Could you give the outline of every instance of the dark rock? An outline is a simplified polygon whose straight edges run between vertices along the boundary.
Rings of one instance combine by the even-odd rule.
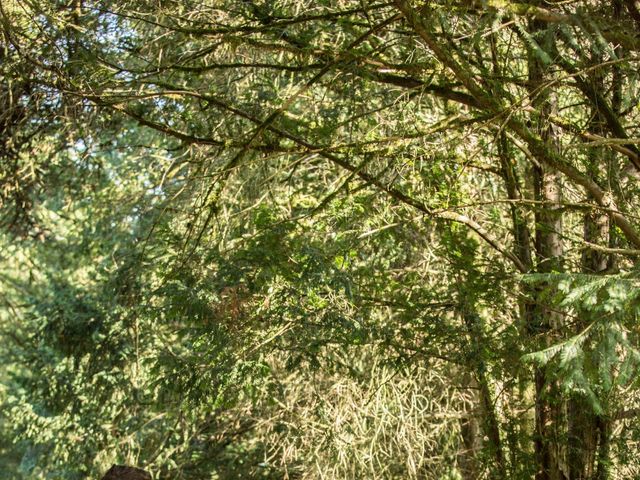
[[[125,466],[113,465],[106,473],[102,479],[103,480],[151,480],[151,475],[147,472],[141,469],[133,467]]]

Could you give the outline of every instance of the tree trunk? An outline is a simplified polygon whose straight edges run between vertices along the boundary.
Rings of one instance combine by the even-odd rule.
[[[582,396],[573,395],[569,403],[569,429],[568,436],[570,445],[569,460],[571,479],[582,480],[605,480],[608,476],[608,470],[611,428],[610,421],[606,416],[595,411],[590,401]],[[616,160],[616,155],[611,149],[599,148],[590,150],[587,172],[591,177],[606,176],[608,185],[617,188],[620,166]],[[586,243],[609,246],[615,243],[614,232],[610,227],[610,218],[605,212],[591,211],[584,214],[584,239]],[[581,260],[582,272],[589,274],[597,274],[605,272],[613,268],[616,260],[612,255],[587,247],[583,252]],[[613,115],[620,116],[621,94],[622,85],[618,66],[612,66],[613,74],[611,89],[611,110]],[[607,136],[607,123],[594,105],[589,131],[603,137]],[[607,91],[604,78],[595,71],[590,77],[594,91]],[[622,0],[613,0],[613,17],[620,19],[623,9]],[[586,327],[590,319],[584,319],[576,325],[577,332]],[[595,64],[601,63],[603,59],[598,55],[590,61]],[[616,56],[622,57],[624,53],[619,46],[616,50]]]
[[[537,366],[534,374],[535,392],[535,436],[534,445],[537,465],[536,480],[557,480],[566,478],[561,437],[561,432],[564,423],[562,403],[558,390],[556,380],[549,376],[546,366]],[[535,238],[536,272],[541,273],[562,272],[563,241],[562,236],[562,214],[560,207],[562,200],[562,192],[559,172],[548,167],[542,161],[537,165],[532,165],[532,171],[534,198],[540,204],[535,213]],[[538,120],[537,131],[542,140],[551,145],[555,144],[555,133],[548,119],[553,112],[553,100],[546,89],[545,83],[549,80],[545,66],[535,53],[529,52],[529,89],[532,103],[541,114]],[[551,332],[561,327],[562,319],[560,314],[547,306],[539,293],[534,298],[534,304],[528,320],[531,335],[544,337],[544,348],[551,342]],[[530,34],[545,50],[550,51],[555,39],[545,23],[534,20],[530,22]]]

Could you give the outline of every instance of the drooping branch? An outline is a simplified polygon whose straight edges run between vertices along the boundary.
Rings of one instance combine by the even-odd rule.
[[[432,210],[423,202],[407,194],[333,153],[329,152],[326,148],[311,143],[281,128],[277,127],[271,122],[267,123],[263,120],[249,113],[232,106],[214,97],[197,93],[175,89],[164,92],[168,94],[189,96],[205,100],[216,106],[237,116],[248,120],[257,125],[263,125],[264,129],[294,142],[298,145],[305,148],[309,152],[314,152],[335,164],[353,173],[368,184],[372,185],[401,203],[412,207],[430,217],[463,224],[472,230],[490,246],[515,265],[519,272],[525,273],[529,271],[519,258],[506,248],[476,221],[466,215],[450,211],[444,211],[436,212]],[[154,128],[154,122],[143,123],[147,127]],[[171,135],[171,131],[163,129],[163,133]]]

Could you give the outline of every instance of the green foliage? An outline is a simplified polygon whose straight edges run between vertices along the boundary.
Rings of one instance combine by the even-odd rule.
[[[637,273],[632,272],[623,274],[600,276],[574,274],[530,275],[527,280],[532,283],[543,282],[554,295],[550,299],[557,308],[561,308],[567,324],[568,338],[543,350],[527,354],[522,359],[542,365],[552,365],[556,369],[563,388],[568,394],[578,394],[587,398],[597,413],[613,415],[620,399],[615,397],[617,391],[624,390],[635,385],[640,359],[636,329],[640,304]]]
[[[282,478],[504,478],[527,479],[546,469],[552,478],[637,478],[640,466],[632,454],[640,434],[632,413],[640,406],[637,251],[640,246],[637,176],[638,101],[637,8],[633,2],[591,2],[539,5],[499,1],[477,2],[242,1],[6,1],[0,7],[0,452],[4,479],[96,479],[112,462],[142,465],[157,478],[187,479]]]

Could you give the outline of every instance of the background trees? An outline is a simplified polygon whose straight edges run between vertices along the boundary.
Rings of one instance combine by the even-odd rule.
[[[250,477],[357,478],[630,478],[639,468],[632,454],[637,435],[637,280],[634,261],[640,250],[637,215],[638,125],[638,8],[635,2],[320,2],[10,2],[2,6],[3,46],[2,128],[3,296],[3,428],[15,478],[85,478],[115,459],[143,464],[161,478]]]

